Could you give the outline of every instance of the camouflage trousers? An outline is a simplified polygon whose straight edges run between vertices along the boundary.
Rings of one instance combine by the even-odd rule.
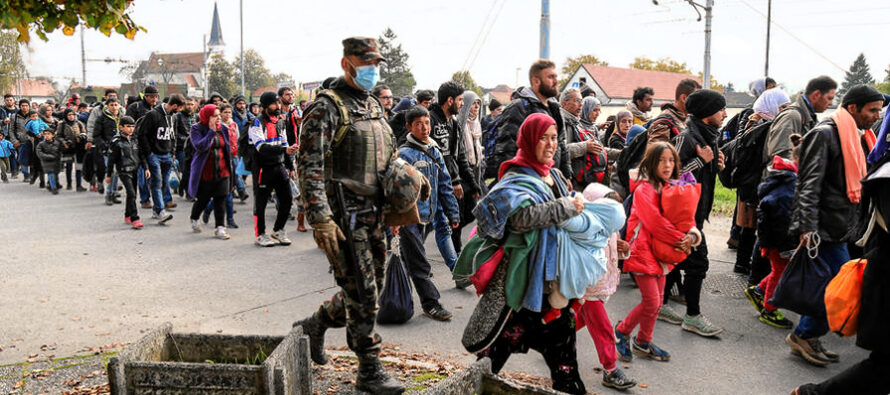
[[[347,343],[350,349],[357,354],[379,352],[381,339],[374,329],[377,312],[377,301],[378,293],[382,288],[386,243],[382,217],[379,210],[356,215],[353,237],[356,267],[349,264],[345,257],[345,241],[340,241],[340,250],[335,259],[328,258],[336,281],[341,290],[330,299],[321,305],[316,315],[322,325],[328,328],[347,327]],[[372,207],[375,203],[370,199],[349,199],[346,207],[360,211]],[[339,219],[341,214],[331,198],[333,212],[336,222],[341,223]]]

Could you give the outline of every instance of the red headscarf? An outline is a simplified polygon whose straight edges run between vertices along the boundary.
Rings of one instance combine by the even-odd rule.
[[[555,162],[551,161],[545,164],[538,161],[535,153],[538,142],[550,126],[555,125],[555,120],[546,114],[540,113],[536,113],[527,117],[520,127],[517,138],[517,142],[518,150],[515,157],[501,164],[499,171],[498,179],[502,178],[508,168],[515,165],[527,167],[533,169],[542,177],[548,175],[550,170]]]
[[[207,104],[200,109],[199,116],[199,122],[205,126],[210,127],[209,122],[210,118],[214,113],[217,108],[214,104]]]

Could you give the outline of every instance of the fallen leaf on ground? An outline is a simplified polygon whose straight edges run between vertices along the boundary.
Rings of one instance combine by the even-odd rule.
[[[649,385],[644,383],[640,383],[639,386],[641,388],[648,388],[649,386]]]

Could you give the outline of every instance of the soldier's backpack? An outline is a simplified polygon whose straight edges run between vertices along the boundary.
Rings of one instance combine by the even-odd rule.
[[[724,153],[724,169],[718,173],[721,183],[728,188],[755,187],[759,184],[764,171],[771,159],[764,161],[763,154],[772,121],[767,121],[742,134],[738,135],[732,140],[720,147],[720,151]],[[805,121],[808,116],[804,109],[795,106],[790,108],[796,108],[800,113]]]

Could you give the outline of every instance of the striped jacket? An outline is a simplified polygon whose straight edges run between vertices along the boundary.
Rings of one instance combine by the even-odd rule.
[[[255,147],[256,151],[253,162],[255,167],[273,167],[283,164],[289,171],[294,169],[293,157],[286,154],[286,150],[288,143],[286,133],[284,117],[278,117],[270,118],[266,113],[261,113],[253,122],[248,131],[248,142]]]

